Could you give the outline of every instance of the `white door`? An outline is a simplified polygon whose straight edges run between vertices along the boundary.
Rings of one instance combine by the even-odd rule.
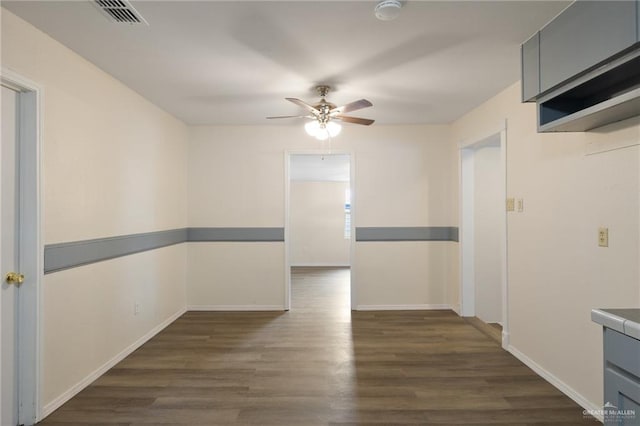
[[[2,124],[0,158],[0,209],[1,213],[0,240],[0,277],[2,281],[0,295],[0,329],[1,341],[0,364],[1,387],[0,392],[1,403],[0,422],[1,426],[13,426],[18,424],[17,361],[17,303],[19,274],[18,241],[19,197],[16,161],[17,155],[17,134],[16,130],[18,97],[15,91],[2,86],[1,101]],[[13,277],[7,275],[12,273],[16,273]]]

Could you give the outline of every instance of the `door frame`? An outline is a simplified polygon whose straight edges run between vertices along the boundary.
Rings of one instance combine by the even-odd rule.
[[[350,306],[352,311],[357,304],[355,265],[355,254],[356,210],[355,175],[355,155],[353,151],[345,150],[340,150],[327,152],[327,150],[311,149],[309,150],[285,150],[284,155],[284,169],[285,187],[284,208],[285,212],[284,219],[284,254],[285,272],[284,295],[284,310],[290,310],[291,306],[291,272],[290,249],[290,165],[291,155],[349,155],[350,161],[350,178],[349,185],[351,201],[351,220],[350,257],[349,261],[350,267]]]
[[[0,78],[2,83],[18,90],[18,155],[20,195],[20,248],[19,252],[21,272],[27,277],[18,294],[17,349],[20,361],[18,365],[18,416],[19,424],[32,425],[41,419],[41,382],[43,369],[41,353],[42,345],[42,285],[44,274],[44,249],[42,237],[42,185],[41,181],[42,147],[42,126],[43,120],[42,109],[44,92],[41,86],[19,74],[3,67],[0,71]]]
[[[481,137],[463,141],[458,144],[459,152],[459,210],[460,236],[459,265],[460,281],[460,308],[459,312],[461,316],[475,316],[475,269],[473,264],[475,255],[474,242],[475,226],[473,218],[474,212],[473,204],[467,202],[468,198],[474,191],[473,180],[470,176],[474,171],[474,165],[473,158],[474,150],[493,140],[499,139],[500,153],[500,163],[502,180],[501,185],[501,197],[506,203],[507,193],[507,126],[506,120],[494,130]],[[502,315],[502,347],[506,349],[509,345],[508,274],[508,232],[506,207],[501,212],[501,227],[500,240],[501,262]]]

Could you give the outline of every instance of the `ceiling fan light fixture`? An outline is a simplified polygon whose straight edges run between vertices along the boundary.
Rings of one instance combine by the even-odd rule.
[[[383,0],[377,4],[374,10],[375,15],[377,19],[384,21],[389,21],[395,19],[399,16],[402,7],[402,3],[398,0]]]
[[[311,136],[316,136],[316,134],[320,129],[320,124],[317,120],[314,120],[307,122],[304,127],[306,132]]]
[[[338,135],[341,131],[342,130],[342,126],[338,123],[334,121],[329,121],[326,125],[326,130],[328,133],[330,137],[334,137]]]
[[[317,120],[313,120],[305,123],[305,130],[309,135],[314,137],[319,140],[325,140],[330,137],[332,138],[336,136],[341,132],[342,128],[340,124],[333,121],[330,121],[325,124],[321,123]]]
[[[316,133],[315,138],[320,141],[323,141],[329,138],[329,135],[325,128],[321,130]]]
[[[368,126],[374,123],[374,120],[350,116],[343,114],[353,111],[373,106],[371,102],[365,99],[361,99],[338,107],[325,99],[330,87],[325,85],[321,85],[316,88],[321,98],[320,102],[315,104],[310,104],[299,99],[295,98],[284,98],[287,100],[305,109],[306,111],[305,115],[273,116],[266,118],[270,119],[297,118],[312,119],[307,121],[304,126],[306,133],[315,138],[322,141],[336,136],[341,133],[342,127],[341,122],[345,122],[355,124]]]

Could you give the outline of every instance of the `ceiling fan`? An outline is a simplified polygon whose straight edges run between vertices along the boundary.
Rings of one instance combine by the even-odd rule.
[[[320,85],[315,88],[322,99],[319,102],[313,105],[307,103],[297,98],[284,98],[287,100],[307,110],[310,114],[304,115],[267,117],[267,119],[296,118],[305,118],[313,120],[306,123],[305,129],[310,135],[322,140],[336,136],[341,130],[341,125],[335,120],[362,125],[371,125],[374,120],[344,115],[345,113],[373,106],[371,102],[365,99],[358,100],[339,107],[325,99],[331,87],[324,85]]]

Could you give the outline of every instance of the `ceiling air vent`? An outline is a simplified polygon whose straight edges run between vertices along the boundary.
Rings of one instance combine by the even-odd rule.
[[[117,23],[132,24],[141,24],[148,25],[147,21],[143,18],[135,8],[126,0],[95,0],[96,5],[110,21]]]

